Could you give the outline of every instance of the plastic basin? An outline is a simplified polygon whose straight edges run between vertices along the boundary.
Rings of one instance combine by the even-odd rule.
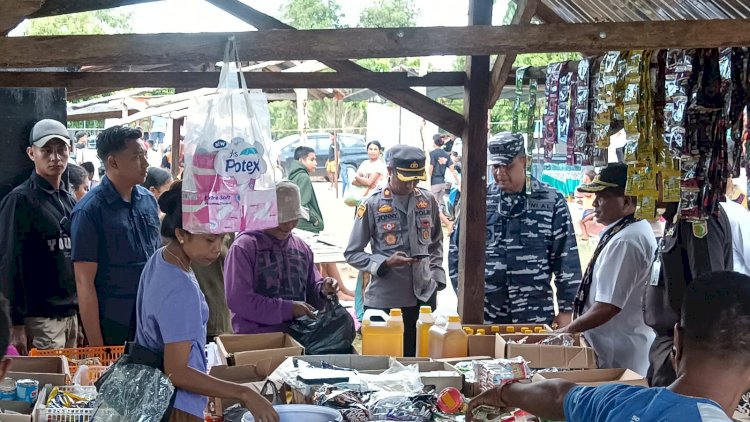
[[[300,404],[292,404],[290,405],[278,405],[274,406],[280,417],[280,422],[343,422],[343,416],[336,410],[325,407],[319,406]],[[255,420],[248,411],[243,417],[242,422],[255,422]]]

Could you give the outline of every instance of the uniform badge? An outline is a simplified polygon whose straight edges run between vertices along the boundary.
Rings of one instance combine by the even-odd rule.
[[[390,188],[384,188],[382,192],[384,198],[391,198],[391,192]]]
[[[422,229],[421,231],[421,235],[424,240],[429,240],[431,236],[430,234],[430,230],[428,229]]]
[[[429,207],[429,202],[425,200],[419,200],[416,205],[418,209],[425,209]]]
[[[387,204],[381,204],[378,209],[378,212],[383,213],[390,213],[393,211],[393,207],[391,205]]]
[[[384,239],[386,244],[390,246],[395,245],[397,241],[397,239],[396,235],[392,233],[389,233],[385,235]]]
[[[360,204],[357,208],[357,210],[356,215],[358,219],[362,219],[364,216],[366,212],[366,204]]]
[[[395,230],[396,226],[396,224],[394,223],[385,223],[382,225],[383,231],[388,232]]]
[[[708,229],[706,221],[701,220],[703,221],[693,221],[692,224],[693,235],[697,238],[701,239],[705,237],[707,234]]]

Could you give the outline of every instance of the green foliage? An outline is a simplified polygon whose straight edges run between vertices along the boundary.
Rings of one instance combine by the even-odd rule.
[[[272,130],[272,135],[275,140],[298,132],[298,124],[295,101],[274,101],[269,103],[269,110],[271,118]]]
[[[63,15],[34,19],[30,20],[28,25],[23,34],[27,36],[38,35],[75,35],[94,34],[94,35],[132,32],[132,14],[126,14],[114,12],[107,10],[94,11]]]
[[[382,28],[411,27],[416,26],[416,22],[419,12],[413,0],[375,0],[373,4],[362,10],[360,17],[359,27],[372,28]]]
[[[366,110],[367,104],[364,102],[347,102],[327,98],[320,100],[308,101],[308,117],[310,130],[313,131],[318,129],[322,130],[355,133],[364,134],[366,130]]]
[[[341,23],[343,16],[340,6],[336,0],[287,0],[281,7],[282,19],[288,24],[298,29],[330,29],[343,27]]]

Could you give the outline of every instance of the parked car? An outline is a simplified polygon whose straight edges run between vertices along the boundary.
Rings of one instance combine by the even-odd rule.
[[[304,145],[314,148],[317,159],[317,169],[311,176],[326,176],[325,164],[328,158],[332,135],[326,132],[308,133],[304,143],[297,134],[282,138],[274,142],[272,149],[272,157],[276,159],[276,164],[282,175],[286,177],[290,165],[294,160],[294,150],[298,147]],[[363,161],[367,159],[366,142],[365,137],[361,135],[340,132],[337,136],[339,142],[340,156],[340,163],[343,168],[351,167],[356,170]]]

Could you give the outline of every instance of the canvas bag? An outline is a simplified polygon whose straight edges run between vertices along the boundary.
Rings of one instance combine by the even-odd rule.
[[[269,228],[277,225],[275,182],[270,158],[271,130],[267,99],[260,90],[248,91],[244,77],[242,73],[234,37],[227,42],[218,88],[215,94],[198,98],[189,106],[185,140],[185,165],[182,190],[183,224],[185,229],[190,232],[216,234]]]

